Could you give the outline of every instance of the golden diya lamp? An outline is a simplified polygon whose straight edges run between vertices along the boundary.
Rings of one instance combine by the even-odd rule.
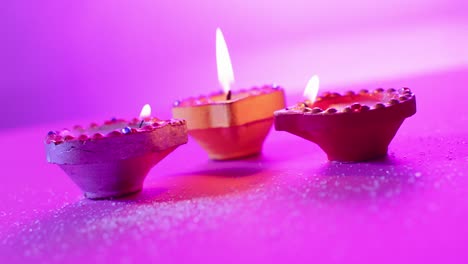
[[[371,91],[363,90],[357,92],[349,91],[343,94],[332,92],[326,92],[316,98],[320,81],[317,76],[312,76],[306,88],[304,94],[308,99],[293,106],[275,112],[275,128],[279,131],[286,131],[318,144],[321,149],[327,154],[329,160],[344,162],[360,162],[387,156],[388,146],[405,119],[416,113],[416,103],[415,96],[409,88],[393,89],[385,89],[379,88]]]
[[[140,117],[129,121],[121,119],[113,119],[105,122],[101,125],[93,123],[88,127],[75,126],[72,130],[65,129],[60,131],[50,131],[46,137],[45,144],[48,162],[56,164],[77,184],[84,193],[85,197],[92,199],[100,199],[118,197],[134,193],[141,190],[146,176],[150,169],[179,146],[186,143],[188,139],[186,121],[174,119],[168,120],[160,120],[150,116],[151,112],[149,105],[144,105]]]
[[[261,153],[263,143],[274,122],[274,111],[285,107],[284,90],[276,85],[267,85],[233,92],[229,89],[234,80],[234,76],[226,43],[219,27],[216,33],[216,51],[218,78],[224,91],[194,98],[190,98],[175,102],[172,109],[173,116],[187,121],[188,132],[205,150],[211,159],[218,160],[238,159]]]

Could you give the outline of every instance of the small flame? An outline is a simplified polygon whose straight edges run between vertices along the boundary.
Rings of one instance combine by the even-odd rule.
[[[230,91],[230,85],[234,83],[234,75],[232,67],[231,61],[226,43],[222,32],[220,28],[216,28],[216,57],[217,67],[218,79],[223,89],[226,94]]]
[[[149,104],[145,104],[142,108],[140,115],[141,120],[142,119],[150,116],[151,114],[151,108]]]
[[[308,82],[304,91],[304,97],[306,97],[311,103],[314,102],[317,96],[319,88],[319,78],[317,75],[313,75]]]

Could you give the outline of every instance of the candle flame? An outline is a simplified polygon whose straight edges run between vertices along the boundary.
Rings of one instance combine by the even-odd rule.
[[[319,78],[317,75],[313,75],[308,82],[304,91],[304,97],[306,97],[311,103],[314,102],[317,96],[319,88]]]
[[[151,108],[149,104],[145,104],[142,108],[140,115],[141,120],[142,119],[150,116],[151,114]]]
[[[220,28],[216,28],[216,57],[217,67],[218,79],[223,89],[226,94],[229,92],[231,84],[235,83],[234,82],[234,75],[232,66],[231,61],[226,43],[222,32]]]

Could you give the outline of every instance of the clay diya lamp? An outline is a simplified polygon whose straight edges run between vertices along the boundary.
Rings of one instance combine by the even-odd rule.
[[[343,94],[326,92],[314,100],[318,90],[318,78],[309,82],[305,94],[312,94],[311,99],[288,108],[275,112],[275,128],[279,131],[286,131],[316,143],[327,155],[329,160],[344,162],[360,162],[379,158],[387,155],[388,146],[405,119],[416,113],[416,105],[415,96],[408,87],[397,90],[392,88],[386,89],[379,88],[372,91],[364,90],[357,92],[350,91]],[[307,90],[316,90],[311,93]]]
[[[218,160],[236,159],[251,156],[261,153],[263,143],[273,124],[274,119],[273,114],[275,110],[284,108],[284,92],[282,88],[270,86],[265,86],[260,88],[253,88],[233,93],[231,100],[226,100],[226,95],[222,93],[208,96],[202,96],[175,102],[172,112],[174,117],[187,120],[188,133],[205,149],[211,159]]]
[[[101,199],[118,197],[134,193],[141,190],[146,176],[150,169],[179,146],[187,142],[187,129],[185,120],[161,120],[148,116],[127,121],[122,119],[113,119],[105,122],[101,125],[93,123],[88,127],[76,126],[70,130],[52,131],[48,133],[45,142],[47,161],[58,165],[82,190],[86,198],[95,199]],[[145,109],[149,109],[148,105],[142,112],[143,117]]]
[[[239,159],[261,153],[263,143],[273,124],[275,111],[285,107],[284,90],[278,86],[270,85],[232,92],[229,85],[235,80],[225,40],[221,32],[218,28],[216,38],[218,78],[225,92],[185,99],[174,103],[172,111],[174,117],[186,120],[189,134],[205,149],[211,159],[218,160]]]

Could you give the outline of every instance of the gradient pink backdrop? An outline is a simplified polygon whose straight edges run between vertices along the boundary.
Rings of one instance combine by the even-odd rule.
[[[0,135],[2,179],[0,186],[0,263],[111,261],[135,263],[152,259],[162,262],[258,262],[287,263],[291,262],[400,263],[466,263],[468,238],[468,117],[466,107],[468,76],[468,1],[417,0],[413,1],[300,1],[115,1],[46,1],[6,1],[0,9],[0,74],[1,100]],[[320,74],[322,89],[350,89],[410,86],[417,96],[418,113],[405,122],[390,145],[389,156],[385,160],[355,164],[330,163],[318,146],[286,133],[272,131],[265,144],[262,156],[224,163],[209,161],[201,147],[192,140],[167,157],[149,173],[142,192],[134,196],[112,201],[92,201],[84,199],[80,190],[59,168],[46,162],[42,140],[48,129],[56,129],[93,119],[136,115],[144,103],[151,103],[159,116],[169,117],[171,101],[178,98],[218,90],[215,61],[215,29],[218,25],[222,28],[230,49],[238,87],[275,81],[285,86],[289,103],[294,103],[311,74]]]
[[[1,102],[0,128],[10,128],[40,123],[71,122],[92,119],[100,120],[114,116],[130,117],[137,114],[144,103],[151,103],[159,116],[170,117],[170,104],[174,99],[208,92],[218,89],[214,51],[215,27],[220,26],[224,32],[230,50],[237,82],[236,87],[273,82],[285,85],[289,93],[299,93],[310,75],[316,73],[320,75],[323,87],[333,87],[360,82],[468,65],[466,11],[466,1],[424,0],[402,1],[341,1],[337,0],[241,1],[210,0],[198,1],[48,1],[9,1],[2,3],[1,17],[0,72]]]

